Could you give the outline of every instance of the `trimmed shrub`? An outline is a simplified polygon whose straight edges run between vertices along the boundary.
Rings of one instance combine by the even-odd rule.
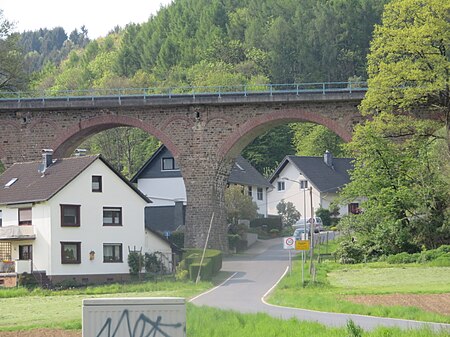
[[[172,232],[168,239],[172,243],[176,246],[181,249],[184,248],[184,232],[180,232],[174,231],[176,232]]]
[[[201,263],[192,263],[189,267],[189,277],[191,281],[195,281],[197,277],[200,266],[201,266],[200,275],[200,279],[210,281],[214,275],[213,270],[213,265],[212,260],[208,260],[201,265],[199,264]]]

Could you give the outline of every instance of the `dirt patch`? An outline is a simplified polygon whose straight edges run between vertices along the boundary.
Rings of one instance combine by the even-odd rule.
[[[361,304],[370,305],[404,306],[418,307],[426,311],[433,312],[444,315],[450,315],[450,293],[446,293],[444,294],[399,294],[377,295],[369,295],[345,296],[345,300]]]
[[[4,332],[0,332],[0,337],[81,337],[82,335],[81,331],[58,330],[54,329],[33,329],[35,330],[24,331]]]

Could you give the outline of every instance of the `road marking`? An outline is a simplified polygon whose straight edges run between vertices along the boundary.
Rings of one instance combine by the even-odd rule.
[[[196,296],[188,301],[189,302],[191,302],[202,296],[214,291],[215,290],[220,287],[222,286],[230,280],[235,276],[236,276],[237,272],[235,272],[228,278],[220,284],[217,286],[207,291]]]
[[[289,270],[289,266],[287,266],[285,271],[275,284],[261,297],[261,301],[265,304],[268,305],[272,305],[265,301],[265,299],[274,289],[281,281],[285,276]]]

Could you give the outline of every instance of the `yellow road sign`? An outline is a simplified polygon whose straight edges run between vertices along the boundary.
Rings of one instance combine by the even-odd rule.
[[[310,244],[309,240],[297,240],[295,243],[295,250],[305,251],[309,250]]]

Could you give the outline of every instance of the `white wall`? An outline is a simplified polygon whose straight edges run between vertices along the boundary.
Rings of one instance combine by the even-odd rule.
[[[146,202],[140,197],[124,182],[104,165],[100,160],[96,160],[72,182],[50,200],[52,224],[51,235],[51,266],[47,271],[47,275],[100,274],[129,273],[129,268],[127,263],[128,247],[143,248],[145,243],[144,216],[144,207]],[[80,212],[80,227],[61,227],[60,220],[60,204],[81,205]],[[81,242],[81,264],[61,264],[61,241]],[[103,243],[121,243],[123,250],[123,263],[103,263]],[[122,207],[122,226],[103,226],[103,207]],[[91,192],[91,179],[92,175],[102,175],[102,192]],[[89,259],[89,251],[96,251],[94,260]]]
[[[274,188],[268,192],[268,213],[272,215],[276,215],[278,214],[276,206],[283,198],[285,202],[292,202],[297,210],[300,212],[303,218],[305,215],[305,209],[307,218],[311,217],[311,198],[309,190],[304,190],[300,188],[300,184],[296,182],[307,179],[303,175],[299,173],[298,169],[289,162],[280,173],[279,177],[274,180],[272,184]],[[313,187],[312,194],[312,200],[314,212],[320,207],[320,193],[308,181],[308,188],[312,186]],[[285,186],[285,191],[278,191],[278,181],[284,182]],[[285,177],[290,180],[281,179]]]
[[[257,212],[265,217],[267,217],[268,214],[267,209],[267,188],[263,187],[262,186],[263,195],[263,199],[258,201],[257,196],[258,186],[251,186],[252,190],[252,199],[256,204],[258,208]]]
[[[140,191],[150,198],[153,203],[148,206],[173,206],[175,203],[175,201],[182,201],[186,202],[186,191],[184,181],[182,177],[173,177],[167,178],[138,179],[138,187]]]

